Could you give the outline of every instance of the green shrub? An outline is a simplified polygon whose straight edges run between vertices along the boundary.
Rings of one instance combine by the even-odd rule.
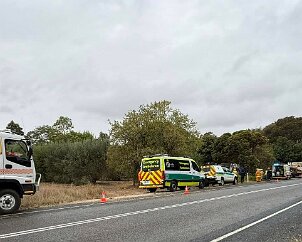
[[[44,181],[64,183],[72,183],[77,184],[94,183],[106,174],[106,161],[107,157],[108,141],[95,139],[93,140],[88,140],[80,142],[69,142],[53,143],[35,146],[34,151],[34,157],[36,164],[36,168],[37,172],[42,173],[43,179]]]

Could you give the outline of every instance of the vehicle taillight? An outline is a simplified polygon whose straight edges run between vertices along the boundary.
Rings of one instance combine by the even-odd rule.
[[[139,172],[138,175],[138,181],[141,181],[141,172]]]

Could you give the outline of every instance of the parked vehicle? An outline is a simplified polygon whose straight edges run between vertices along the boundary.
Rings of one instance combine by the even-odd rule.
[[[6,214],[15,212],[19,209],[23,195],[33,195],[38,189],[41,176],[39,173],[36,180],[36,173],[34,163],[32,156],[33,150],[32,150],[30,141],[21,136],[6,131],[4,132],[0,132],[0,214]]]
[[[290,166],[290,168],[291,174],[293,178],[302,178],[302,167],[300,166]]]
[[[286,164],[280,163],[274,163],[272,167],[272,179],[290,179],[291,177],[291,175],[290,166]]]
[[[238,183],[238,175],[232,172],[227,168],[220,165],[206,165],[201,167],[202,170],[205,174],[205,185],[207,186],[210,184],[218,184],[223,186],[226,183],[233,183],[234,185]]]
[[[151,192],[155,192],[159,188],[163,189],[166,188],[173,192],[177,190],[178,186],[181,189],[185,189],[186,186],[190,187],[193,186],[199,187],[201,190],[204,186],[205,182],[205,177],[200,171],[200,169],[193,159],[184,157],[173,157],[166,155],[159,154],[143,158],[141,162],[140,170],[138,174],[138,177],[140,184],[139,188],[147,189]]]
[[[224,179],[224,183],[233,183],[233,185],[236,185],[238,182],[238,175],[230,171],[230,169],[225,167],[222,167],[222,168],[224,172],[223,176],[222,176]]]
[[[290,165],[290,169],[292,177],[295,178],[302,178],[302,162],[289,162],[288,165]]]

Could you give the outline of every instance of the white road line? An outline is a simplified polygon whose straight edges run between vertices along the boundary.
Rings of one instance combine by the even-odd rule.
[[[70,206],[66,206],[58,208],[41,209],[40,210],[30,211],[20,212],[13,214],[2,215],[0,216],[0,220],[6,218],[13,217],[17,217],[18,215],[29,214],[41,213],[43,212],[56,211],[60,210],[71,209],[83,207],[88,207],[96,204],[94,202],[93,204],[83,205]]]
[[[2,215],[0,216],[0,220],[3,219],[14,217],[18,217],[18,215],[31,214],[33,214],[45,212],[51,212],[61,210],[72,209],[77,208],[81,208],[88,207],[96,205],[105,205],[102,203],[98,203],[99,199],[95,199],[95,202],[87,204],[84,204],[72,206],[67,206],[56,208],[41,209],[37,210],[31,211],[18,212],[13,214]],[[150,198],[157,198],[175,196],[181,193],[177,193],[177,192],[173,194],[165,194],[149,196],[144,197],[140,198],[138,196],[139,201],[140,200],[144,200]],[[125,202],[132,201],[137,197],[133,198],[128,198],[126,196],[124,200],[109,201],[108,203],[113,204],[111,203]]]
[[[218,242],[231,236],[240,232],[253,226],[266,220],[275,216],[292,208],[300,204],[302,204],[302,201],[300,201],[290,206],[272,214],[259,220],[247,225],[240,228],[222,236],[211,241],[212,242]]]
[[[46,231],[59,229],[76,226],[92,223],[113,219],[125,217],[154,212],[159,210],[163,210],[175,208],[196,204],[223,199],[240,196],[257,193],[267,191],[297,186],[302,185],[302,183],[298,183],[296,184],[286,185],[282,186],[263,189],[240,193],[211,198],[207,199],[199,200],[177,204],[160,207],[149,209],[119,214],[108,216],[91,219],[73,222],[62,224],[44,227],[33,229],[16,232],[9,233],[0,235],[0,239],[2,239],[24,235],[43,232]]]

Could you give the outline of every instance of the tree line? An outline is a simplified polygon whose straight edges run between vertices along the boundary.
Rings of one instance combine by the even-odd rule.
[[[75,132],[71,118],[60,116],[53,125],[46,125],[40,126],[29,132],[25,136],[34,142],[34,155],[37,171],[42,173],[44,181],[79,184],[94,183],[98,180],[103,179],[117,180],[124,179],[131,179],[136,180],[140,162],[143,156],[155,154],[168,154],[174,156],[190,156],[201,165],[208,163],[236,163],[245,167],[250,172],[254,172],[257,167],[265,169],[277,160],[285,163],[302,161],[302,117],[286,117],[278,120],[262,129],[250,129],[237,131],[233,133],[224,133],[220,137],[210,132],[203,134],[199,132],[194,121],[177,109],[173,109],[170,102],[166,100],[140,106],[137,110],[133,110],[126,113],[122,120],[110,122],[110,130],[108,134],[101,132],[97,138],[90,131],[80,132]],[[23,128],[12,120],[6,128],[17,134],[24,135]]]

